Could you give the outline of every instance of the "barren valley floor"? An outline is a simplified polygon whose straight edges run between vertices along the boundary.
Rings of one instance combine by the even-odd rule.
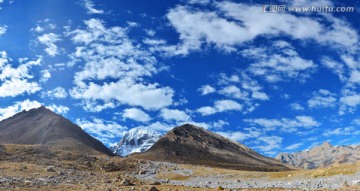
[[[52,148],[33,145],[14,145],[0,146],[0,190],[32,190],[36,191],[47,190],[114,190],[142,190],[146,191],[151,189],[164,190],[194,191],[209,190],[251,190],[360,190],[360,163],[353,165],[340,165],[327,168],[312,170],[305,170],[299,169],[281,172],[261,172],[230,170],[217,168],[161,162],[143,161],[129,158],[111,157],[104,155],[88,155],[73,151],[69,152]]]

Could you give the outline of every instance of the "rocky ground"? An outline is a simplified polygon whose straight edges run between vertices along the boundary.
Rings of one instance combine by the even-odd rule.
[[[143,161],[126,158],[114,157],[110,158],[104,155],[89,155],[73,152],[67,152],[54,149],[35,146],[6,145],[5,147],[0,147],[0,190],[32,190],[36,191],[49,190],[100,190],[98,191],[119,190],[125,191],[136,190],[150,191],[163,190],[193,191],[208,190],[331,190],[335,189],[342,190],[360,190],[360,164],[352,165],[344,165],[325,169],[313,170],[297,170],[285,172],[252,172],[220,169],[201,166],[181,165],[172,163]]]
[[[144,180],[161,182],[176,185],[180,185],[192,187],[213,188],[223,187],[229,189],[237,190],[237,188],[257,188],[261,189],[268,188],[275,188],[296,189],[305,190],[328,189],[344,189],[351,186],[360,186],[360,172],[349,174],[340,173],[335,175],[325,175],[325,170],[320,176],[311,176],[311,173],[317,174],[317,171],[311,172],[307,175],[296,171],[290,172],[285,177],[278,173],[241,172],[231,171],[220,169],[179,165],[168,163],[148,162],[148,165],[142,167],[143,169],[139,175],[136,175],[136,178]],[[333,169],[330,168],[327,170],[331,171]]]

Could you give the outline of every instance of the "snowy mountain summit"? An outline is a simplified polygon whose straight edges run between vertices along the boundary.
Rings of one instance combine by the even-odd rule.
[[[111,148],[115,154],[117,154],[121,156],[126,156],[132,153],[138,153],[147,151],[147,150],[163,135],[158,132],[154,130],[144,127],[137,127],[139,128],[134,128],[128,131],[123,137],[117,145]]]

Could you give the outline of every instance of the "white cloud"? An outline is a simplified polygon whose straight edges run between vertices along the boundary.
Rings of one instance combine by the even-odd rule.
[[[203,106],[205,107],[200,107],[202,108],[197,109],[197,112],[201,113],[203,116],[215,114],[217,111],[215,108],[208,106]]]
[[[114,108],[118,106],[118,104],[117,104],[112,101],[108,101],[104,103],[98,102],[91,100],[82,100],[82,105],[84,110],[91,112],[100,112],[105,109],[112,108]]]
[[[249,136],[249,135],[245,133],[238,131],[225,132],[221,131],[217,131],[216,133],[229,139],[237,142],[242,142],[250,137]]]
[[[268,82],[276,82],[288,79],[302,80],[308,77],[311,72],[316,68],[316,65],[310,60],[303,59],[295,50],[295,48],[288,43],[284,44],[282,40],[273,42],[271,47],[263,48],[257,48],[253,47],[249,49],[242,50],[241,53],[244,57],[253,59],[255,63],[252,63],[248,69],[250,73],[257,76],[261,76],[265,78]]]
[[[133,40],[128,38],[126,29],[117,26],[108,28],[104,24],[101,20],[95,19],[91,19],[85,22],[87,28],[85,30],[79,29],[69,32],[73,42],[77,45],[76,50],[72,55],[75,59],[75,62],[83,60],[85,64],[80,71],[75,74],[75,80],[76,87],[70,90],[70,94],[73,98],[80,99],[93,103],[98,101],[109,102],[126,105],[142,107],[146,109],[160,109],[172,104],[174,91],[169,87],[161,87],[156,83],[145,82],[144,77],[150,77],[163,69],[155,65],[157,64],[155,57],[148,52],[141,49],[141,47],[134,45]],[[112,82],[104,82],[105,80]]]
[[[4,119],[8,118],[24,110],[28,111],[28,110],[41,107],[43,104],[37,101],[31,101],[28,99],[25,100],[16,102],[12,105],[5,108],[0,108],[0,121]],[[70,110],[68,107],[60,105],[59,105],[52,104],[45,107],[56,113],[61,114],[65,114]]]
[[[49,34],[44,34],[38,37],[38,41],[48,47],[46,48],[45,49],[45,50],[49,56],[53,57],[59,54],[59,52],[58,48],[55,43],[61,40],[59,37],[60,36],[53,33],[47,33]]]
[[[324,130],[326,131],[322,134],[327,137],[332,136],[349,135],[360,135],[360,130],[354,127],[350,126],[350,127],[339,128],[328,130]]]
[[[286,147],[285,146],[285,150],[293,150],[298,148],[304,144],[302,143],[296,143],[291,145],[290,145]]]
[[[351,93],[347,95],[343,95],[340,99],[340,103],[341,103],[339,111],[340,116],[341,115],[343,114],[347,111],[352,112],[350,113],[354,112],[354,111],[359,104],[360,106],[360,94],[357,94],[353,92],[351,92]]]
[[[197,112],[201,113],[203,116],[210,115],[220,112],[231,111],[241,111],[243,108],[243,106],[235,101],[231,100],[218,100],[217,102],[216,100],[213,107],[207,106],[197,109]]]
[[[39,33],[44,31],[44,28],[38,25],[36,27],[32,29],[34,31]]]
[[[315,127],[320,125],[321,124],[312,118],[313,117],[307,116],[297,116],[295,117],[298,122],[299,122],[299,126],[306,127]]]
[[[212,123],[212,129],[216,129],[217,130],[221,129],[225,126],[229,125],[230,124],[226,121],[222,120],[219,120]]]
[[[277,129],[275,128],[280,128],[281,131],[286,132],[295,132],[297,131],[299,127],[307,128],[320,126],[320,123],[313,119],[312,117],[308,116],[296,116],[295,119],[282,118],[280,119],[268,119],[264,118],[250,119],[245,119],[244,121],[253,125],[258,125],[264,127],[266,131],[272,131]]]
[[[333,3],[331,1],[327,0],[316,0],[318,1],[308,0],[280,0],[281,2],[286,3],[292,6],[313,6],[311,5],[318,6],[333,6]]]
[[[104,12],[103,10],[94,8],[94,3],[90,0],[84,0],[84,6],[87,10],[89,15],[90,14],[103,14]]]
[[[238,75],[226,75],[225,73],[221,73],[218,80],[219,81],[219,85],[227,85],[219,89],[218,93],[227,96],[227,97],[239,99],[247,101],[259,100],[264,101],[269,99],[268,95],[264,92],[263,91],[263,87],[255,80],[250,77],[246,73],[242,72]]]
[[[137,126],[140,127],[144,127],[158,131],[162,132],[166,132],[171,130],[172,129],[177,125],[173,124],[170,124],[162,123],[158,121],[153,123],[152,123],[146,126]]]
[[[313,97],[307,101],[308,107],[311,108],[317,108],[334,107],[336,104],[337,98],[335,97],[336,95],[327,90],[321,89],[319,91],[315,92],[313,92]]]
[[[37,108],[41,106],[41,103],[40,103],[36,101],[31,101],[27,99],[23,101],[21,101],[15,102],[15,104],[4,108],[0,108],[0,121],[10,117],[24,110],[29,110],[35,108]]]
[[[278,136],[263,136],[258,138],[259,141],[263,142],[263,144],[255,147],[256,148],[263,152],[267,152],[272,151],[272,150],[281,148],[281,145],[283,138]]]
[[[127,128],[120,125],[115,122],[111,121],[106,121],[102,119],[93,117],[91,120],[83,119],[76,119],[76,124],[78,125],[84,130],[107,145],[111,144],[113,139],[124,135],[127,129]]]
[[[30,70],[32,66],[40,65],[42,61],[41,57],[34,61],[27,61],[26,63],[22,63],[22,61],[26,61],[26,59],[20,61],[20,63],[16,69],[12,65],[12,59],[8,58],[6,52],[1,52],[0,65],[0,97],[14,97],[25,93],[32,94],[42,89],[39,84],[35,82],[28,81],[34,77],[31,74]]]
[[[190,120],[191,118],[186,112],[176,109],[170,109],[164,108],[163,110],[162,108],[160,115],[164,120],[169,121],[174,120],[180,122],[185,122]]]
[[[45,82],[49,79],[51,78],[51,72],[50,74],[49,70],[42,70],[41,72],[42,76],[40,80],[40,82]]]
[[[230,86],[227,86],[218,91],[220,95],[221,94],[224,95],[228,97],[240,99],[246,99],[247,95],[248,97],[248,92],[243,92],[237,87],[233,85],[228,85]]]
[[[7,30],[7,26],[5,25],[1,26],[0,27],[0,36],[5,34]],[[0,9],[1,9],[1,8],[0,7]]]
[[[201,95],[205,95],[210,94],[215,92],[216,90],[215,88],[209,85],[204,85],[202,86],[197,90],[201,92]]]
[[[267,14],[265,18],[259,11],[260,4],[251,4],[235,3],[226,1],[216,2],[213,11],[195,9],[188,6],[178,6],[170,10],[166,16],[171,24],[179,34],[180,43],[176,45],[160,46],[155,47],[157,50],[166,52],[171,55],[185,55],[192,51],[200,50],[205,45],[212,45],[220,50],[228,52],[235,51],[237,46],[253,40],[260,36],[265,36],[274,37],[282,35],[286,35],[293,39],[314,41],[320,44],[325,45],[330,44],[350,47],[358,42],[358,36],[356,30],[351,27],[347,22],[327,14],[319,15],[320,18],[314,19],[305,14],[296,16],[290,13],[274,14]],[[322,25],[323,21],[329,23],[328,25]]]
[[[48,106],[45,106],[52,111],[59,114],[66,114],[70,109],[67,107],[62,105],[58,105],[52,104]]]
[[[43,93],[42,95],[45,96],[52,98],[62,99],[66,98],[68,94],[67,93],[67,92],[64,88],[60,87],[56,87],[55,89],[44,92]]]
[[[15,96],[23,94],[23,93],[32,94],[42,89],[41,88],[38,83],[33,82],[29,82],[25,80],[15,79],[10,79],[12,80],[8,80],[2,83],[0,87],[0,97],[15,97]]]
[[[340,62],[335,62],[335,61],[327,57],[324,57],[322,60],[322,64],[326,67],[332,71],[330,72],[332,72],[338,76],[341,81],[345,81],[346,79],[345,73],[345,69],[343,65],[344,64],[338,63]]]
[[[210,3],[212,1],[210,0],[185,0],[188,2],[186,3],[193,4],[198,4],[205,5]]]
[[[351,107],[355,107],[359,105],[360,103],[360,94],[353,94],[355,95],[350,95],[342,97],[340,100],[340,102],[341,102],[346,105]]]
[[[125,109],[122,115],[123,118],[126,118],[131,119],[137,121],[143,122],[147,122],[151,120],[150,116],[146,113],[140,109],[134,108],[127,108],[129,109]]]
[[[134,82],[129,80],[120,80],[116,82],[104,83],[101,85],[90,83],[86,88],[82,88],[78,87],[71,90],[70,93],[72,97],[78,99],[101,100],[108,101],[115,100],[122,104],[126,104],[132,106],[140,106],[146,109],[160,109],[167,106],[171,105],[173,101],[172,97],[174,93],[171,88],[159,88],[157,84],[151,84],[147,85],[139,83]]]
[[[304,110],[304,107],[297,103],[292,103],[291,105],[290,103],[290,107],[292,110],[299,111],[300,111]]]
[[[129,21],[126,23],[130,26],[128,27],[138,27],[139,25],[139,24],[135,22],[131,22]]]

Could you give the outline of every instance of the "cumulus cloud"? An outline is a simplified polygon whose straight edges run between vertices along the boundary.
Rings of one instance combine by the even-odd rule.
[[[150,116],[146,113],[140,109],[134,108],[128,108],[123,111],[122,117],[125,118],[130,119],[141,122],[147,122],[151,120]]]
[[[52,98],[63,99],[67,97],[68,96],[67,92],[64,88],[60,87],[56,87],[55,89],[47,91],[42,93],[42,96],[46,96]]]
[[[104,109],[115,108],[115,107],[120,106],[119,105],[112,101],[100,102],[100,103],[96,101],[92,100],[82,100],[81,106],[82,105],[84,110],[91,112],[100,112],[104,110]]]
[[[352,93],[351,94],[345,95],[340,98],[340,102],[342,105],[340,107],[340,114],[344,114],[346,111],[353,112],[358,105],[360,105],[360,94]]]
[[[50,74],[49,70],[42,70],[41,73],[42,76],[41,77],[40,82],[44,82],[48,81],[49,78],[50,80],[51,76],[51,72]]]
[[[167,106],[172,104],[173,100],[172,99],[173,93],[174,93],[172,89],[167,87],[163,88],[159,88],[157,84],[151,84],[147,85],[140,83],[135,83],[134,81],[128,80],[120,80],[116,82],[107,83],[103,83],[102,85],[91,83],[84,88],[78,87],[74,88],[70,91],[71,97],[78,99],[101,100],[108,101],[115,100],[122,104],[126,104],[132,106],[140,106],[146,109],[159,109]]]
[[[13,105],[7,107],[1,108],[0,109],[0,121],[10,117],[24,110],[28,111],[29,110],[31,109],[40,107],[41,105],[42,104],[37,101],[30,101],[29,99],[25,99],[27,100],[15,102]]]
[[[32,94],[42,89],[37,82],[28,81],[35,77],[31,75],[30,69],[34,66],[40,65],[42,61],[41,57],[33,61],[23,60],[27,63],[21,63],[15,68],[12,63],[13,61],[7,57],[7,52],[1,52],[0,65],[0,97],[14,97],[25,93]]]
[[[229,139],[237,142],[242,142],[247,139],[249,138],[249,134],[243,133],[245,132],[235,131],[231,131],[227,132],[221,131],[217,131],[216,133]]]
[[[80,71],[75,74],[75,80],[76,87],[70,90],[70,94],[73,98],[85,100],[87,102],[96,103],[97,101],[110,102],[116,102],[123,105],[138,106],[148,109],[160,109],[172,104],[174,91],[169,87],[162,87],[157,83],[151,83],[144,81],[144,77],[150,77],[160,71],[161,67],[156,67],[156,59],[148,52],[143,50],[132,41],[127,35],[126,29],[117,26],[108,28],[104,25],[103,21],[96,19],[85,20],[86,29],[77,29],[68,33],[73,42],[77,45],[76,50],[72,55],[76,61],[83,60],[85,64]]]
[[[243,106],[237,102],[232,100],[217,100],[216,102],[215,100],[214,106],[207,106],[197,109],[197,112],[201,113],[204,116],[211,115],[219,112],[232,111],[241,111],[243,108]]]
[[[254,147],[257,149],[258,149],[263,152],[269,155],[273,155],[277,153],[273,150],[281,148],[282,144],[282,142],[283,138],[278,136],[262,136],[264,137],[259,137],[259,141],[263,143],[262,144]]]
[[[250,77],[246,73],[242,72],[240,74],[236,75],[235,74],[231,75],[226,75],[225,73],[221,73],[218,80],[219,81],[219,85],[225,85],[217,92],[220,94],[227,96],[227,97],[239,99],[247,101],[259,100],[264,101],[269,99],[268,95],[264,92],[263,91],[263,87],[255,80]]]
[[[291,103],[290,106],[291,109],[296,111],[300,111],[304,110],[304,107],[297,103]]]
[[[201,95],[205,95],[210,94],[215,92],[216,90],[215,88],[209,85],[204,85],[202,86],[197,90],[202,93],[201,94]]]
[[[7,30],[7,26],[5,25],[1,26],[0,27],[0,36],[5,34]],[[0,7],[0,9],[1,9],[1,8]]]
[[[192,118],[184,111],[183,111],[176,109],[169,109],[165,108],[161,110],[160,115],[164,120],[169,121],[173,120],[178,121],[185,122],[190,120]]]
[[[66,106],[60,105],[51,104],[51,105],[46,106],[47,108],[56,113],[61,114],[65,114],[71,109]]]
[[[55,43],[61,40],[59,37],[60,36],[53,33],[47,33],[49,34],[44,34],[38,37],[38,41],[46,46],[45,50],[49,56],[53,57],[59,54],[59,51],[57,45]]]
[[[336,99],[336,94],[334,94],[329,91],[324,89],[320,89],[319,91],[315,92],[313,92],[313,97],[307,101],[308,107],[311,108],[318,108],[333,107],[336,105],[337,97]]]
[[[311,72],[317,67],[311,60],[307,60],[301,57],[295,50],[295,48],[288,43],[284,41],[274,41],[272,47],[255,48],[255,47],[241,51],[241,54],[245,57],[254,59],[254,63],[252,63],[248,69],[253,75],[260,76],[264,77],[268,82],[276,82],[288,79],[302,80],[308,77]]]
[[[91,120],[80,118],[82,119],[76,119],[76,124],[78,125],[84,130],[107,145],[110,145],[115,138],[121,137],[126,133],[127,129],[127,128],[120,125],[115,122],[111,121],[107,121],[99,118],[94,117],[90,119]]]
[[[236,3],[228,1],[215,2],[212,10],[203,10],[192,8],[189,6],[178,6],[170,10],[166,16],[170,23],[179,34],[179,44],[175,45],[163,45],[155,46],[154,50],[164,52],[168,55],[186,55],[193,51],[201,50],[205,46],[213,46],[223,51],[228,52],[235,51],[237,47],[247,42],[250,42],[261,36],[269,36],[274,37],[282,35],[288,36],[292,39],[314,41],[322,45],[330,44],[335,45],[350,47],[358,42],[358,36],[356,30],[351,27],[347,22],[329,15],[322,15],[317,19],[312,18],[305,14],[296,16],[289,13],[275,14],[267,14],[265,18],[263,14],[259,14],[259,8],[261,5],[252,4]],[[322,24],[322,21],[328,22],[329,25]]]

